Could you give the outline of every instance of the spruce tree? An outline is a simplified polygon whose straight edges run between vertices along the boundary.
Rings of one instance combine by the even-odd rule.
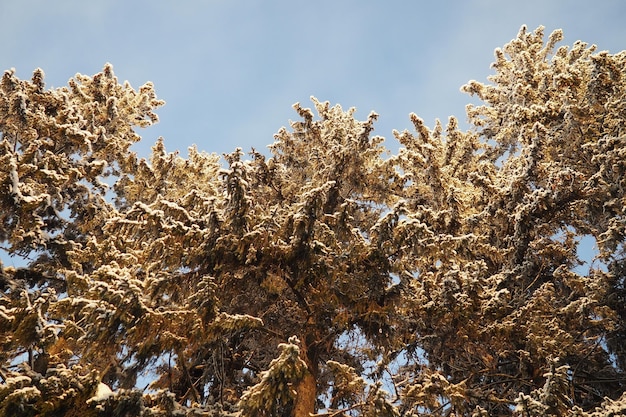
[[[166,151],[165,140],[159,138],[146,160],[130,149],[140,138],[136,130],[158,121],[155,111],[161,104],[150,82],[137,90],[117,80],[110,65],[92,77],[77,74],[65,88],[45,89],[43,71],[36,69],[31,80],[21,80],[8,70],[0,82],[0,241],[5,255],[25,260],[19,266],[0,265],[0,415],[15,416],[341,416],[559,415],[604,416],[626,414],[626,292],[625,287],[626,53],[609,54],[584,43],[557,47],[563,36],[557,29],[545,41],[542,27],[530,33],[523,27],[516,38],[495,52],[494,73],[485,83],[471,81],[461,88],[483,103],[466,109],[470,128],[463,131],[454,117],[431,128],[411,113],[414,131],[394,132],[395,142],[386,148],[382,137],[373,135],[377,113],[358,121],[355,111],[312,98],[313,109],[294,104],[299,119],[278,131],[267,152],[236,150],[222,157],[190,148],[186,157]],[[598,253],[592,261],[581,250],[582,239],[595,241]]]

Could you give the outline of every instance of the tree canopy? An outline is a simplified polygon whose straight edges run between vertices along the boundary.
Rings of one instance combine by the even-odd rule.
[[[66,87],[46,90],[42,69],[23,81],[7,70],[0,82],[0,244],[5,256],[25,260],[18,266],[0,265],[0,416],[461,416],[626,415],[626,178],[626,51],[611,55],[583,42],[557,47],[563,36],[559,29],[544,40],[543,27],[529,33],[523,26],[516,38],[495,52],[494,73],[486,82],[471,81],[461,88],[482,102],[466,107],[470,128],[463,131],[455,117],[429,128],[415,113],[410,115],[415,131],[394,132],[395,142],[386,149],[384,138],[372,135],[377,113],[357,121],[355,111],[312,98],[314,110],[294,104],[299,119],[277,132],[267,153],[237,149],[222,157],[190,148],[186,158],[168,151],[160,138],[146,160],[130,149],[140,138],[136,130],[159,121],[155,111],[161,104],[150,82],[138,89],[119,83],[110,64],[93,77],[77,74]],[[592,262],[580,248],[582,240],[594,242],[598,250]]]

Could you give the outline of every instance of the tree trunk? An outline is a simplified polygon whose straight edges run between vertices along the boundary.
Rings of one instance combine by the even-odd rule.
[[[316,350],[310,346],[312,337],[309,335],[301,339],[300,355],[307,365],[307,370],[302,379],[298,384],[296,388],[296,397],[292,417],[308,417],[316,412],[317,388],[317,383],[318,367]]]
[[[314,376],[311,372],[307,371],[302,379],[296,387],[297,394],[293,411],[293,417],[308,417],[315,412],[316,396],[316,380]]]

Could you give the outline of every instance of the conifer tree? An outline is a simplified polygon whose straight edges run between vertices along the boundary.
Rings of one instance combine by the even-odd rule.
[[[155,111],[161,104],[149,82],[137,90],[118,82],[110,65],[92,77],[78,74],[65,88],[45,89],[43,71],[35,70],[32,80],[21,80],[8,70],[0,82],[0,243],[6,255],[25,259],[23,267],[0,265],[0,415],[17,416],[350,416],[549,415],[609,416],[626,413],[625,200],[626,53],[609,54],[581,42],[556,48],[563,35],[556,30],[544,42],[543,27],[529,33],[524,26],[514,40],[495,52],[494,74],[484,83],[471,81],[461,89],[483,101],[466,109],[471,128],[463,132],[454,116],[430,129],[413,113],[414,132],[393,132],[400,149],[392,154],[373,133],[376,113],[357,121],[355,111],[312,98],[314,110],[294,104],[299,120],[278,131],[267,153],[237,149],[222,158],[190,148],[186,157],[167,152],[162,138],[144,160],[129,149],[140,137],[136,130],[158,121]],[[592,263],[579,251],[582,238],[596,242],[598,253]]]

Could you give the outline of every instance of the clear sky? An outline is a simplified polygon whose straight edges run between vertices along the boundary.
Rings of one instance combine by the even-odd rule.
[[[111,62],[120,81],[129,80],[136,89],[148,80],[155,83],[157,95],[168,103],[159,110],[160,124],[140,132],[144,139],[137,149],[143,157],[159,135],[164,137],[167,149],[172,151],[196,144],[200,150],[219,153],[230,152],[237,146],[265,151],[275,132],[297,116],[290,106],[297,101],[310,107],[310,96],[357,109],[357,117],[363,120],[372,109],[381,115],[375,133],[388,138],[388,146],[394,147],[391,130],[411,128],[407,114],[414,111],[432,127],[435,117],[445,121],[451,113],[465,121],[464,106],[471,99],[458,89],[471,78],[483,81],[490,72],[494,49],[514,38],[523,23],[531,29],[543,24],[547,36],[554,29],[563,28],[567,45],[580,39],[616,53],[626,48],[626,0],[517,0],[415,1],[383,0],[318,0],[305,2],[278,0],[0,0],[0,69],[16,68],[19,78],[29,78],[37,66],[45,71],[47,86],[62,87],[76,72],[92,75],[100,71],[106,62]]]

